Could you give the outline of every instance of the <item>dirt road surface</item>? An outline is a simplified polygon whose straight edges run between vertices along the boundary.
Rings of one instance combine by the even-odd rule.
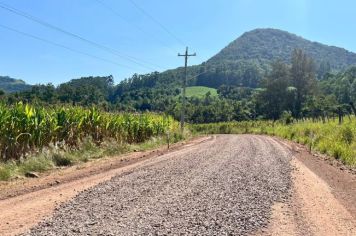
[[[302,149],[270,137],[249,135],[220,135],[203,142],[197,142],[180,149],[120,168],[99,182],[94,176],[82,178],[84,186],[77,196],[68,201],[70,195],[52,214],[52,210],[36,217],[37,221],[45,216],[47,217],[27,231],[29,223],[20,230],[1,231],[7,225],[5,217],[0,220],[0,231],[4,235],[14,235],[20,233],[27,235],[242,235],[356,235],[355,221],[356,183],[355,176],[307,153]],[[19,214],[23,208],[34,202],[39,191],[47,191],[43,189],[15,197],[7,198],[0,201],[0,209],[9,219],[17,214],[18,219],[30,218],[36,214],[35,210],[27,215]],[[10,202],[19,197],[24,199],[21,209],[17,210],[15,205]],[[85,184],[87,178],[92,178],[92,185]],[[57,194],[61,194],[59,183]]]
[[[180,142],[172,145],[168,151],[166,147],[153,150],[132,153],[106,159],[101,159],[75,166],[46,173],[37,179],[20,179],[15,181],[5,182],[0,182],[0,236],[15,235],[25,232],[36,224],[42,219],[51,215],[58,205],[67,201],[83,190],[87,189],[109,179],[118,174],[129,171],[134,167],[139,165],[143,165],[151,159],[155,158],[167,153],[176,151],[211,139],[213,137],[199,137],[193,139],[188,142]]]

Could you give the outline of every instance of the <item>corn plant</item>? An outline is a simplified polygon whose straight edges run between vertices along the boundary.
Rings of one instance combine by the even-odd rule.
[[[115,139],[118,143],[136,143],[145,141],[154,136],[163,135],[170,130],[177,128],[177,123],[171,117],[150,113],[139,114],[123,113],[111,113],[103,112],[95,108],[86,109],[79,107],[62,107],[46,108],[20,103],[10,106],[0,104],[0,156],[2,160],[17,159],[25,156],[30,152],[40,150],[51,145],[65,145],[72,148],[77,147],[85,137],[90,137],[98,146],[107,138]]]

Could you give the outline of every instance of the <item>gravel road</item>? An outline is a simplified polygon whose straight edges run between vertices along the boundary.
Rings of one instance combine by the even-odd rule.
[[[273,204],[277,202],[283,202],[290,196],[291,182],[291,168],[289,162],[292,155],[289,151],[271,138],[267,137],[248,135],[221,135],[209,141],[158,157],[137,167],[129,172],[116,176],[109,180],[79,194],[72,200],[59,207],[51,218],[42,222],[25,235],[165,235],[169,234],[178,235],[245,235],[267,226],[270,218]]]

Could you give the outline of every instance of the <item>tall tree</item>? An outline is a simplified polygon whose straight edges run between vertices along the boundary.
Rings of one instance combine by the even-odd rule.
[[[292,114],[297,117],[300,117],[302,109],[302,106],[305,101],[307,96],[312,94],[316,87],[317,82],[315,76],[315,69],[313,60],[309,57],[300,49],[295,49],[292,54],[291,80],[293,87],[297,88],[296,94],[296,98],[295,109]]]
[[[278,61],[272,64],[272,70],[266,78],[262,82],[263,86],[265,89],[260,95],[259,103],[261,104],[261,107],[267,118],[273,119],[275,120],[279,119],[282,112],[286,109],[286,105],[288,101],[286,101],[288,94],[289,74],[289,69],[287,65],[280,61]]]

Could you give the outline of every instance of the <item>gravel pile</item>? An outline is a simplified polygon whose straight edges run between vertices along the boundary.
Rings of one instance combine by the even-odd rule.
[[[290,167],[289,162],[291,153],[272,139],[267,137],[248,135],[222,135],[213,140],[172,153],[160,157],[150,163],[136,169],[129,173],[117,176],[110,180],[81,193],[71,201],[58,208],[51,219],[45,220],[25,235],[164,235],[170,234],[199,235],[245,235],[268,225],[272,205],[278,201],[284,201],[288,198],[291,186]]]

